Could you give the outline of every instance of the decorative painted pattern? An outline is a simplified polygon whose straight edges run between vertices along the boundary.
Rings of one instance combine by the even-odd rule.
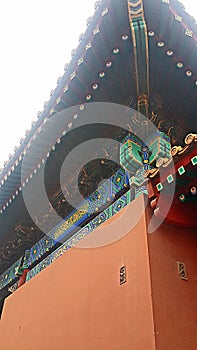
[[[73,230],[73,228],[80,225],[84,220],[88,218],[88,206],[87,204],[83,204],[78,210],[76,210],[67,218],[57,227],[51,232],[49,234],[54,240],[58,240],[59,241],[62,239],[65,232],[68,234],[69,233]]]
[[[173,159],[160,164],[162,168],[162,173],[157,170],[149,173],[149,178],[151,179],[150,192],[149,194],[151,199],[150,204],[156,217],[163,215],[163,209],[169,200],[169,194],[172,193],[172,188],[174,185],[174,196],[172,204],[169,211],[165,217],[166,222],[176,225],[181,225],[193,228],[197,226],[196,218],[194,214],[197,209],[197,178],[196,174],[197,156],[197,134],[188,134],[185,139],[185,146],[174,146],[171,151]],[[161,192],[163,196],[160,196]]]
[[[24,264],[26,264],[30,267],[31,266],[38,260],[58,244],[54,240],[47,236],[45,236],[29,250],[25,251]],[[0,276],[0,290],[4,288],[12,283],[12,284],[18,279],[17,272],[18,267],[21,265],[21,259],[23,258],[21,258],[18,260],[8,269]]]
[[[83,228],[73,236],[69,239],[60,247],[53,252],[46,258],[41,262],[35,266],[32,270],[28,272],[27,277],[27,281],[34,277],[35,276],[48,266],[55,260],[59,258],[61,256],[67,251],[78,243],[85,237],[89,235],[92,231],[106,221],[111,217],[117,213],[127,205],[134,199],[131,194],[131,191],[129,191],[121,197],[116,201],[109,207],[101,213]]]
[[[31,249],[26,251],[25,256],[24,262],[28,261],[27,262],[27,263],[29,267],[42,257],[44,255],[57,245],[57,241],[56,243],[52,238],[48,236],[44,236],[39,242],[34,245]]]
[[[148,42],[147,29],[146,22],[144,18],[143,0],[128,0],[128,8],[129,18],[131,30],[133,45],[134,50],[135,64],[136,84],[138,97],[138,111],[142,114],[148,116],[148,106],[149,84],[149,61]]]
[[[114,200],[115,197],[124,190],[125,192],[129,182],[128,177],[123,169],[119,169],[111,178],[103,182],[95,192],[91,196],[87,198],[87,201],[83,203],[67,218],[52,230],[49,234],[50,237],[56,241],[61,242],[59,241],[65,240],[65,237],[73,231],[77,229],[78,230],[91,215],[97,215],[97,212],[102,211],[104,207]]]
[[[84,232],[80,230],[82,224],[87,220],[89,216],[94,214],[96,216],[99,211],[103,210],[104,207],[108,206],[113,201],[115,197],[120,196],[123,190],[126,191],[126,187],[128,186],[129,182],[128,176],[123,169],[119,169],[111,178],[103,182],[95,192],[87,198],[87,202],[81,204],[81,206],[67,217],[46,236],[45,236],[29,250],[25,251],[24,263],[30,267],[34,265],[53,249],[59,245],[60,240],[65,240],[67,235],[74,234],[75,230],[82,232]],[[17,280],[16,271],[21,262],[21,258],[15,263],[0,276],[0,290],[14,283]],[[107,214],[107,208],[104,215],[104,213],[99,214],[100,216],[100,221]],[[41,266],[46,263],[44,261],[48,261],[48,256],[46,259],[40,262]],[[94,219],[90,226],[94,225]]]
[[[111,187],[111,191],[112,197],[116,196],[119,193],[126,187],[129,185],[129,178],[127,172],[126,173],[123,169],[119,169],[116,173],[117,174],[112,175],[111,182],[110,181]]]
[[[20,259],[16,262],[0,276],[0,290],[9,285],[12,284],[18,279],[16,275],[16,270],[19,265],[20,265],[21,259]]]
[[[137,16],[142,17],[144,15],[143,4],[142,0],[128,0],[129,16],[130,20],[136,19]]]
[[[158,133],[151,135],[143,144],[136,139],[132,139],[128,140],[121,146],[120,151],[120,163],[126,171],[128,171],[131,175],[130,181],[130,185],[133,185],[137,187],[142,186],[148,174],[145,174],[153,167],[155,167],[164,160],[169,160],[171,157],[171,149],[170,138],[162,132],[158,132]],[[145,171],[141,171],[142,168]]]

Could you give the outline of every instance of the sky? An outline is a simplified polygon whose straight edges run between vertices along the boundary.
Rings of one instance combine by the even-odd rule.
[[[3,1],[0,2],[0,71],[0,99],[1,103],[0,124],[0,168],[3,168],[3,162],[8,160],[8,155],[14,153],[14,147],[19,145],[20,139],[25,137],[25,131],[31,128],[31,122],[37,119],[37,112],[43,110],[44,102],[49,100],[50,95],[50,91],[56,87],[57,78],[63,75],[64,71],[64,64],[70,61],[71,57],[71,51],[78,46],[80,34],[85,32],[87,18],[93,15],[95,0],[72,1],[68,0],[15,0]],[[196,0],[181,0],[187,11],[197,19],[197,4]]]

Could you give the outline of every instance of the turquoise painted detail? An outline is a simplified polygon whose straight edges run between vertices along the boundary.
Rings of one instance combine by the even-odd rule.
[[[129,204],[134,198],[129,190],[128,192],[121,197],[110,206],[110,207],[106,209],[96,217],[89,223],[83,228],[66,241],[61,247],[57,248],[54,252],[49,255],[32,269],[28,272],[27,277],[27,281],[28,281],[39,273],[52,263],[55,260],[61,256],[87,236],[95,229],[103,223],[107,221],[107,220]]]
[[[42,258],[48,254],[53,250],[60,245],[59,241],[63,238],[65,241],[67,235],[74,234],[74,232],[79,231],[82,223],[92,214],[94,214],[98,208],[98,212],[103,210],[103,207],[109,206],[112,201],[126,191],[129,184],[128,176],[124,170],[120,168],[111,178],[102,183],[96,191],[91,195],[87,199],[88,207],[84,208],[84,203],[81,204],[78,211],[76,210],[63,220],[57,226],[30,249],[25,252],[24,262],[27,267],[31,268],[31,266],[37,264]],[[21,265],[21,258],[15,263],[0,276],[0,290],[11,285],[17,281],[18,277],[16,273],[17,268]]]
[[[139,169],[143,167],[145,171],[149,170],[153,165],[154,167],[156,161],[161,158],[170,159],[171,157],[171,147],[170,138],[162,132],[157,133],[152,135],[146,139],[145,144],[140,141],[132,139],[127,140],[120,148],[120,163],[124,169],[130,173],[134,177],[132,181],[133,184],[139,186],[141,182],[138,176],[135,175]]]

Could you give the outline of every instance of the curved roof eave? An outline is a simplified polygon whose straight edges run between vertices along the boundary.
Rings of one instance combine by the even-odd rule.
[[[46,121],[52,114],[70,106],[86,102],[85,96],[92,90],[91,84],[98,80],[98,74],[105,66],[106,60],[109,60],[112,54],[112,49],[116,43],[120,41],[122,35],[126,34],[130,35],[130,30],[127,9],[127,0],[118,1],[116,0],[105,0],[97,2],[95,14],[91,20],[89,20],[89,25],[76,51],[73,52],[73,56],[70,64],[65,67],[65,72],[59,81],[57,86],[51,95],[51,99],[46,105],[45,109],[40,114],[37,121],[19,148],[15,153],[1,173],[0,178],[0,190],[4,190],[7,196],[11,193],[16,184],[20,182],[20,174],[19,165],[22,160],[25,149],[28,145],[39,133]],[[184,63],[184,72],[191,71],[192,75],[191,79],[186,81],[187,96],[193,97],[196,93],[197,87],[192,90],[190,86],[197,78],[197,68],[195,64],[197,57],[196,43],[197,37],[197,27],[194,19],[185,12],[183,7],[179,1],[175,0],[143,0],[146,20],[149,31],[154,29],[156,40],[165,40],[167,48],[175,52],[173,64],[182,59],[181,51],[184,54],[184,47],[187,52]],[[151,73],[150,78],[152,86],[152,95],[155,95],[155,89],[161,90],[165,81],[169,89],[164,97],[164,102],[170,98],[172,86],[164,75],[158,84],[158,73],[157,69],[154,70],[154,63],[159,70],[157,59],[157,52],[154,44],[150,43],[150,55],[153,59],[150,67]],[[109,84],[109,88],[105,87],[104,93],[110,93],[106,97],[100,93],[100,99],[110,100],[110,94],[111,84]],[[174,45],[180,44],[180,53],[169,44],[174,42]],[[6,186],[8,179],[12,177],[13,186]],[[176,75],[175,69],[174,65],[168,73]],[[87,72],[87,67],[89,73],[83,82],[84,75],[82,71]],[[75,84],[76,75],[80,84],[78,89]],[[181,93],[185,93],[183,87],[179,86]],[[160,59],[165,60],[159,51]],[[102,50],[98,48],[100,43],[102,43]],[[178,81],[183,82],[183,78],[181,76]],[[108,21],[106,27],[105,20],[108,16]],[[132,42],[130,36],[129,39],[132,48]],[[88,56],[87,62],[83,59]],[[128,66],[123,69],[128,71]],[[102,25],[103,31],[99,31]],[[181,42],[176,41],[180,37]],[[163,50],[164,56],[167,50]],[[92,55],[88,55],[91,51]]]

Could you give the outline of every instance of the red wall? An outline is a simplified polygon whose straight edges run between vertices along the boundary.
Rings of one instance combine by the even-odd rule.
[[[104,247],[88,249],[78,248],[73,248],[33,279],[10,296],[6,300],[0,324],[0,338],[1,350],[33,350],[59,350],[63,349],[78,350],[132,350],[155,350],[149,264],[145,220],[144,215],[135,228],[130,230],[128,234],[114,243],[109,243]],[[112,219],[116,226],[105,225],[105,228],[118,238],[119,233],[124,225],[125,219],[121,220],[121,214]],[[142,198],[131,204],[127,210],[128,223],[131,223],[139,207],[143,207]],[[119,286],[119,270],[122,265],[126,265],[127,273],[127,282],[123,285]],[[93,235],[92,244],[98,239],[99,229]]]
[[[144,203],[141,197],[95,231],[77,247],[73,248],[34,278],[6,299],[0,324],[0,350],[60,350],[64,349],[77,350],[187,350],[197,350],[197,259],[196,255],[197,241],[197,232],[163,224],[157,231],[151,234],[147,234],[146,229],[150,214],[150,210],[143,214],[141,220],[135,225],[136,216],[144,209]],[[180,280],[177,270],[177,261],[185,262],[188,275],[188,281]],[[119,281],[119,268],[126,264],[127,282],[120,286]],[[120,238],[121,232],[129,232],[124,236]],[[98,245],[105,242],[106,246],[98,247]],[[83,248],[91,245],[91,249]],[[110,241],[115,238],[115,242]]]
[[[197,350],[197,230],[187,230],[180,227],[172,226],[163,224],[155,233],[148,235],[151,272],[151,280],[153,296],[153,303],[156,340],[157,349],[162,350],[170,349],[185,350]],[[183,262],[186,266],[188,281],[180,280],[177,269],[177,261]]]

